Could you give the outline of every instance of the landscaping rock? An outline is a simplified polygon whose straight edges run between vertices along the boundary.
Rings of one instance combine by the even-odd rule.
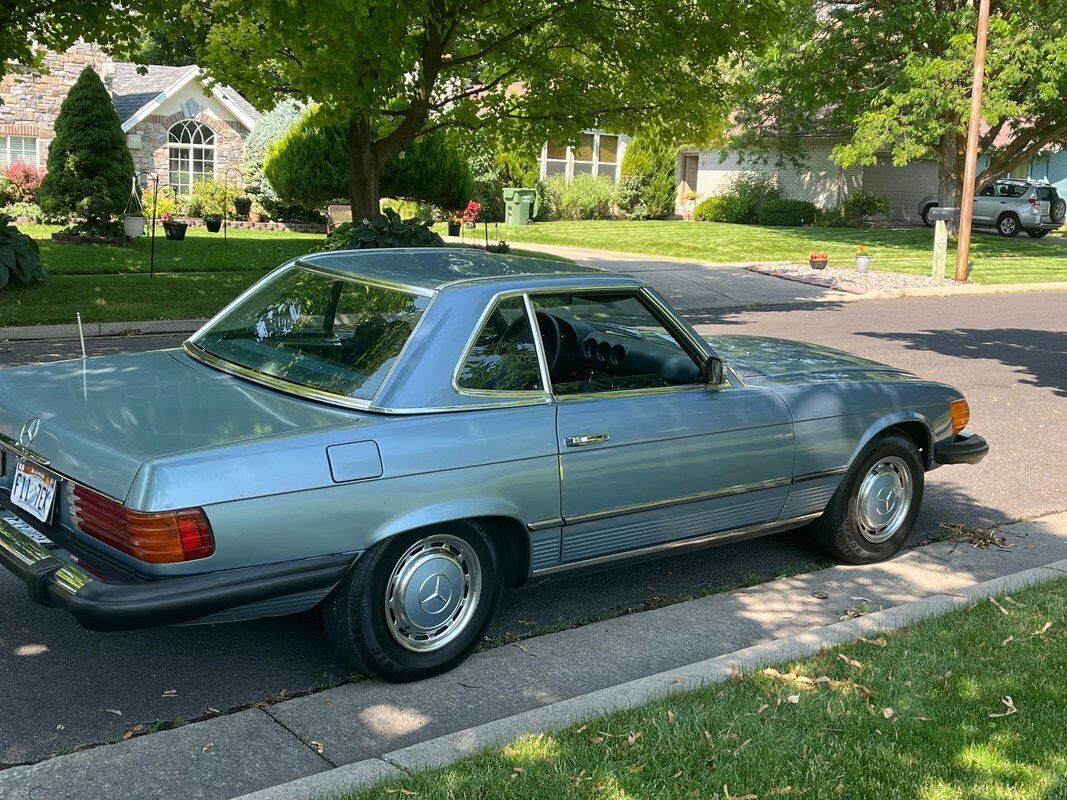
[[[844,268],[829,266],[820,270],[814,270],[806,265],[755,265],[746,268],[752,271],[783,279],[856,294],[926,287],[945,287],[966,285],[950,279],[937,280],[927,275],[921,275],[871,270],[860,272],[853,268]]]

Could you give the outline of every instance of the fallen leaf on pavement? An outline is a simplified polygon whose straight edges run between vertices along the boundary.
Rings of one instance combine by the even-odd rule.
[[[825,600],[829,598],[829,594],[825,592],[817,591],[815,592],[811,592],[811,596],[816,599],[821,600]]]
[[[997,713],[991,713],[987,716],[991,718],[996,718],[1009,716],[1016,713],[1018,711],[1011,696],[1006,696],[1000,700],[1007,709],[1005,712]]]
[[[123,715],[121,710],[110,708],[103,709],[99,709],[105,712],[118,716],[122,716]]]
[[[314,741],[314,740],[310,742],[311,747],[320,755],[324,753],[324,743],[319,741]]]
[[[1047,621],[1041,629],[1031,634],[1031,636],[1041,636],[1047,632],[1052,626],[1052,621]]]
[[[1005,608],[997,601],[995,597],[990,596],[990,602],[1004,615],[1010,615],[1010,612]]]
[[[124,731],[122,738],[123,740],[127,740],[136,734],[144,730],[145,726],[139,723]]]
[[[163,697],[173,697],[177,696],[177,690],[173,689],[167,689],[162,694]]]
[[[205,753],[210,749],[214,747],[214,743],[210,742],[206,744],[202,747],[202,752]]]
[[[845,610],[844,615],[840,619],[855,618],[865,615],[867,612],[858,608],[849,608]]]
[[[862,663],[856,660],[850,658],[844,654],[839,654],[838,658],[843,661],[850,666],[856,669],[862,669],[863,667]]]

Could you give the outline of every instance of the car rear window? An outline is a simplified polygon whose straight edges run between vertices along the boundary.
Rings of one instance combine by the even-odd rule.
[[[1054,187],[1046,186],[1041,186],[1036,189],[1038,199],[1042,201],[1050,201],[1058,198],[1058,192]]]
[[[430,298],[302,267],[291,267],[281,271],[219,315],[193,337],[190,343],[217,357],[263,375],[332,394],[371,400],[414,330]]]

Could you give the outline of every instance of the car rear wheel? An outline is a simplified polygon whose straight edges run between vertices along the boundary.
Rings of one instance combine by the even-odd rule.
[[[822,515],[812,526],[812,535],[818,545],[833,558],[849,564],[871,563],[887,559],[898,551],[911,531],[920,509],[924,488],[924,469],[919,451],[909,438],[898,434],[887,434],[874,439],[856,459]]]
[[[400,535],[374,545],[364,553],[323,604],[324,624],[333,645],[351,664],[364,673],[397,683],[418,680],[448,671],[463,661],[478,644],[498,605],[503,587],[498,555],[485,527],[474,523],[455,523]]]
[[[1046,236],[1050,231],[1046,229],[1032,229],[1026,231],[1029,237],[1037,239],[1042,238]]]
[[[1019,219],[1012,213],[1005,213],[997,220],[997,230],[1000,235],[1006,237],[1014,237],[1019,233],[1020,229]]]

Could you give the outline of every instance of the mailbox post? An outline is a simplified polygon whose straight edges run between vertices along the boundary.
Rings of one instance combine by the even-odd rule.
[[[935,280],[943,280],[945,276],[947,254],[948,232],[947,222],[956,222],[959,217],[959,209],[948,207],[935,207],[928,212],[928,219],[935,222],[932,276]]]

